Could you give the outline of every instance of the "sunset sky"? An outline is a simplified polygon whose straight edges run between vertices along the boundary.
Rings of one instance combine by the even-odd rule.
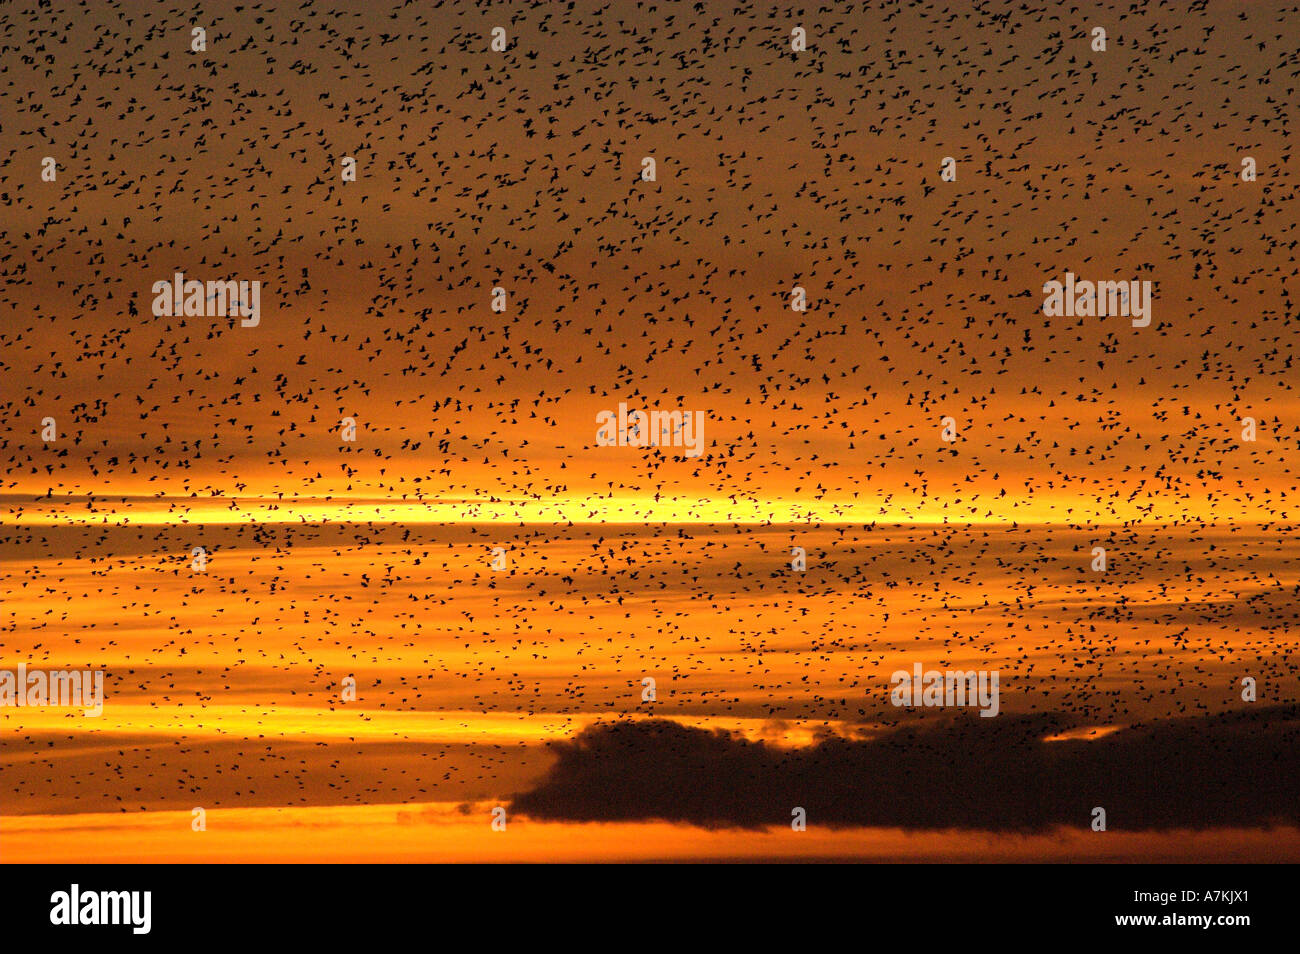
[[[0,364],[6,465],[0,490],[0,666],[105,670],[105,712],[0,707],[0,854],[4,860],[351,861],[833,858],[875,860],[1297,860],[1299,546],[1292,542],[1300,420],[1292,348],[1298,224],[1290,142],[1300,51],[1284,4],[989,5],[588,3],[484,6],[454,0],[433,4],[13,4],[0,7]],[[989,720],[890,705],[889,674],[916,664],[1000,672],[1003,714]],[[178,273],[202,281],[261,281],[261,320],[152,314],[152,285]],[[597,445],[597,417],[619,408],[704,413],[704,452]],[[1153,318],[1044,316],[1043,284],[1079,279],[1154,282]],[[1089,811],[1110,804],[1110,829],[1089,830]],[[808,831],[790,830],[793,806],[808,808]]]

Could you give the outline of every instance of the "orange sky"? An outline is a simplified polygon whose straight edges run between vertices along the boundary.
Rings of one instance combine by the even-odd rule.
[[[1069,712],[1088,730],[1242,711],[1240,677],[1258,677],[1268,706],[1293,705],[1297,558],[1289,544],[1300,428],[1291,353],[1297,195],[1288,142],[1295,53],[1288,14],[1277,4],[1031,10],[878,6],[849,13],[581,2],[561,7],[197,7],[193,13],[125,6],[0,12],[8,72],[1,88],[0,368],[7,462],[0,483],[0,650],[4,663],[105,668],[112,695],[100,721],[55,709],[0,709],[0,831],[7,859],[78,856],[94,831],[97,857],[294,860],[697,857],[1156,858],[1300,856],[1294,828],[1133,831],[1100,848],[1079,831],[1031,836],[876,827],[810,831],[795,848],[781,831],[713,830],[661,821],[522,822],[500,839],[456,806],[492,806],[552,776],[552,748],[606,719],[653,716],[806,749],[830,735],[856,741],[899,720],[882,690],[892,669],[913,663],[1000,668],[1013,716]],[[1156,282],[1153,322],[1044,316],[1042,285],[1065,275]],[[261,323],[151,314],[151,285],[174,274],[263,282]],[[705,412],[705,452],[596,446],[597,415],[619,406]],[[499,17],[509,22],[511,50],[489,56],[486,36]],[[789,53],[792,14],[811,29],[809,51]],[[209,807],[211,830],[189,837],[188,810]],[[640,702],[641,678],[653,672],[663,689],[654,706]],[[1112,553],[1104,579],[1087,570],[1095,545]],[[1108,51],[1089,50],[1093,21],[1109,25]],[[208,52],[188,52],[189,29],[202,19]],[[809,550],[807,574],[789,573],[793,546]],[[212,556],[202,576],[188,568],[194,546]],[[358,181],[340,181],[340,157],[357,159]],[[508,548],[508,571],[489,568],[493,546]],[[793,286],[807,289],[808,312],[790,310]],[[943,157],[957,158],[957,181],[939,180]],[[640,180],[643,156],[657,159],[657,181]],[[361,698],[339,699],[349,674]],[[1260,178],[1238,176],[1248,154]]]

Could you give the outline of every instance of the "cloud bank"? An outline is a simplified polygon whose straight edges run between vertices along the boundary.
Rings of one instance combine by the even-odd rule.
[[[1001,832],[1042,832],[1058,826],[1088,828],[1094,806],[1106,810],[1108,830],[1151,830],[1256,827],[1300,822],[1300,706],[1276,706],[1127,727],[1094,740],[1043,741],[1074,723],[1065,714],[1005,715],[993,720],[967,717],[888,730],[865,740],[831,736],[808,748],[790,749],[662,719],[601,724],[553,746],[557,761],[535,787],[514,797],[511,810],[539,820],[596,821],[666,820],[710,828],[788,826],[794,806],[806,809],[809,825],[895,827],[918,830],[967,829]]]

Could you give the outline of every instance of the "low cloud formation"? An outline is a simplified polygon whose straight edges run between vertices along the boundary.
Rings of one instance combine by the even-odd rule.
[[[596,821],[666,820],[711,828],[789,826],[792,807],[806,808],[809,825],[1040,832],[1059,826],[1088,828],[1094,807],[1104,807],[1110,831],[1252,827],[1300,823],[1300,707],[1278,705],[1126,728],[1092,740],[1043,741],[1075,723],[1065,715],[1003,715],[996,719],[961,717],[885,731],[869,739],[829,737],[808,748],[790,749],[661,719],[598,725],[553,746],[558,760],[534,789],[516,796],[511,810],[541,820]]]

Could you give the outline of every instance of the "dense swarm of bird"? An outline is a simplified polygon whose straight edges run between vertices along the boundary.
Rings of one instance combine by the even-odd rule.
[[[355,674],[364,711],[506,713],[571,728],[587,718],[646,712],[843,730],[897,721],[882,680],[901,658],[1002,667],[1009,707],[1107,723],[1224,709],[1247,670],[1293,702],[1298,555],[1279,536],[1295,519],[1292,317],[1298,231],[1288,127],[1300,65],[1293,8],[1263,4],[1226,12],[1211,5],[1009,6],[898,2],[808,7],[621,2],[335,5],[306,3],[8,5],[0,9],[0,354],[6,609],[0,643],[36,663],[108,667],[117,699],[164,707],[232,706],[269,738],[132,737],[111,752],[73,753],[83,785],[69,793],[44,774],[76,734],[34,732],[5,745],[36,767],[3,787],[9,811],[31,795],[148,807],[207,793],[230,802],[381,801],[494,794],[536,764],[497,742],[436,743],[396,722],[386,743],[332,728],[329,744],[278,734],[276,703],[340,711],[339,679]],[[594,447],[595,414],[618,403],[709,412],[705,453]],[[1153,322],[1043,316],[1041,286],[1067,272],[1156,282]],[[344,502],[496,509],[566,501],[560,524],[319,521],[304,514]],[[152,285],[175,275],[262,282],[262,321],[151,313]],[[652,525],[619,525],[605,504],[641,500]],[[288,517],[246,521],[247,501],[273,501]],[[796,508],[853,522],[787,525]],[[202,543],[213,558],[202,577],[190,571],[189,549]],[[1104,578],[1088,570],[1096,544],[1113,553]],[[512,554],[505,573],[487,565],[497,544]],[[789,569],[796,545],[811,554],[806,574]],[[959,423],[960,440],[939,440],[942,416]],[[642,701],[645,674],[660,678],[658,701]],[[1239,440],[1245,416],[1259,420],[1258,441]],[[807,289],[808,310],[790,309],[793,287]],[[1104,53],[1089,44],[1096,24],[1110,34]],[[339,423],[351,417],[359,439],[341,443]],[[1259,162],[1257,182],[1240,177],[1245,156]]]

